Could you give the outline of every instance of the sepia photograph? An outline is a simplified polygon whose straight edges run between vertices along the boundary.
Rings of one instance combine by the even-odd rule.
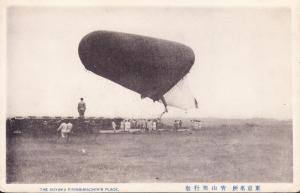
[[[5,10],[5,54],[5,112],[3,116],[4,164],[4,183],[8,185],[37,184],[115,184],[106,189],[96,189],[101,192],[133,191],[117,185],[148,183],[153,185],[181,183],[183,188],[176,190],[184,192],[219,191],[260,192],[264,190],[262,183],[292,184],[297,182],[295,170],[295,131],[295,127],[294,75],[293,56],[293,25],[291,8],[286,6],[115,6],[108,5],[96,6],[46,6],[33,4],[8,6]],[[36,192],[92,192],[96,190],[82,187],[56,189],[49,186],[39,186]],[[212,185],[217,184],[244,184],[235,186]]]

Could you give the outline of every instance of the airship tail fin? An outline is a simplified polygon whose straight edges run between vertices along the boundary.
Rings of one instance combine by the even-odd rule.
[[[198,108],[198,103],[190,89],[187,78],[185,77],[179,81],[175,86],[164,95],[165,101],[168,106],[171,106],[179,108],[185,110],[193,109],[194,108]]]

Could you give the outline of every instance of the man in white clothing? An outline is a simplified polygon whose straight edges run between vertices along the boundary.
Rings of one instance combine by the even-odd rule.
[[[157,125],[156,120],[154,120],[152,126],[152,128],[155,132],[157,128]]]
[[[117,126],[115,122],[116,121],[112,121],[112,127],[114,132],[116,132],[116,128]]]
[[[60,130],[61,134],[61,138],[64,138],[66,142],[69,142],[70,138],[70,134],[72,130],[73,126],[73,124],[69,122],[70,123],[66,123],[63,121],[60,125],[58,129],[57,130],[58,133]]]
[[[125,125],[125,131],[129,131],[131,127],[131,124],[129,120],[126,120]]]

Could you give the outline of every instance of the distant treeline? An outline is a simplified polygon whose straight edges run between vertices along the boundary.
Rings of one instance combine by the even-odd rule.
[[[105,118],[90,118],[82,119],[71,117],[13,117],[7,119],[6,122],[7,134],[19,133],[31,135],[39,135],[44,134],[48,135],[57,133],[57,129],[62,122],[69,122],[73,124],[74,133],[89,132],[95,132],[95,130],[106,130],[111,129],[111,124],[112,120],[119,122],[124,119],[118,118],[113,119]]]

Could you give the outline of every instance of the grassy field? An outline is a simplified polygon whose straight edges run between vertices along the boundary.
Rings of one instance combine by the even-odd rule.
[[[7,183],[73,183],[80,182],[84,183],[119,182],[292,182],[292,128],[290,124],[274,125],[266,125],[248,124],[244,123],[237,125],[223,124],[206,127],[196,131],[144,133],[136,134],[100,134],[96,137],[92,134],[74,137],[69,145],[56,141],[56,136],[35,138],[27,136],[15,136],[8,139],[7,146]],[[82,148],[86,149],[86,154],[81,153]]]

